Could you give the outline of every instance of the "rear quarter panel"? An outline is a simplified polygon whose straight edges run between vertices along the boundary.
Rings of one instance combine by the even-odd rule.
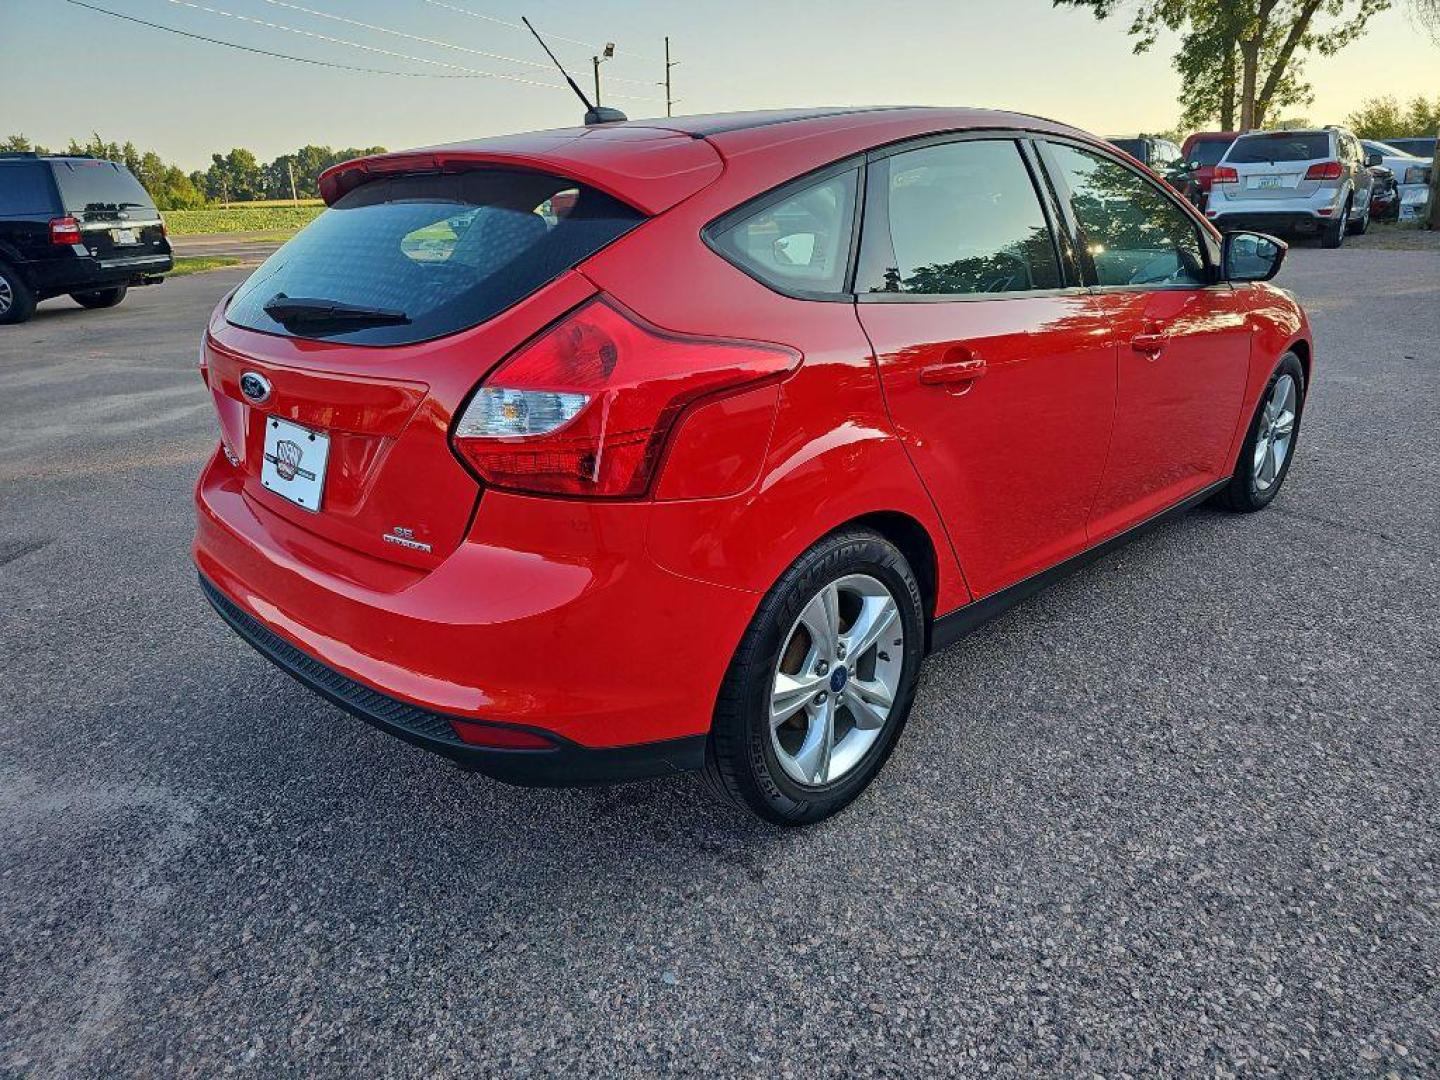
[[[659,327],[683,333],[777,343],[802,352],[802,365],[780,388],[775,422],[759,477],[746,491],[729,498],[662,501],[652,508],[647,546],[654,561],[675,573],[762,594],[807,547],[825,534],[861,516],[897,512],[921,524],[936,554],[936,610],[944,612],[969,600],[969,594],[934,507],[896,437],[884,406],[873,355],[851,303],[795,300],[771,291],[715,254],[701,241],[701,229],[716,216],[754,194],[754,181],[738,178],[730,191],[712,189],[646,225],[581,266],[595,284]]]

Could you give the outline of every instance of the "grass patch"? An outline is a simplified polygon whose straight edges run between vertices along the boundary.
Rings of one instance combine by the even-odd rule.
[[[163,214],[170,234],[176,236],[244,232],[273,231],[293,232],[312,222],[324,209],[323,203],[311,206],[252,206],[205,210],[169,211]]]
[[[174,266],[170,272],[169,276],[182,276],[238,265],[243,261],[239,257],[227,256],[205,256],[201,257],[175,257]]]

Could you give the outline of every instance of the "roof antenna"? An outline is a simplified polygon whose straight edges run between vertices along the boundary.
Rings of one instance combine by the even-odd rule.
[[[624,113],[616,109],[594,105],[585,95],[526,17],[522,16],[522,21],[560,71],[573,91],[586,107],[583,124],[590,126],[609,122],[624,121],[629,119]]]

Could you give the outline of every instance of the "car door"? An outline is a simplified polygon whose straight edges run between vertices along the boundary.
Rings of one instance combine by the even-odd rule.
[[[892,419],[949,532],[967,581],[977,598],[1000,590],[1085,548],[1087,516],[1101,478],[1113,419],[1117,356],[1094,300],[1080,284],[1073,251],[1057,242],[1028,141],[990,134],[913,146],[872,156],[867,168],[866,212],[856,288],[857,312],[877,357],[883,391]]]
[[[1092,543],[1102,541],[1201,490],[1229,471],[1228,451],[1234,434],[1247,377],[1251,336],[1244,299],[1229,284],[1215,283],[1216,246],[1189,211],[1170,193],[1120,160],[1096,148],[1050,139],[1042,148],[1048,171],[1067,204],[1077,232],[1081,263],[1107,325],[1107,338],[1118,346],[1118,380],[1113,441],[1088,527]]]

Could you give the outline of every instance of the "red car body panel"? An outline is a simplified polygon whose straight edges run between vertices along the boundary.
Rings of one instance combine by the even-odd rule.
[[[195,561],[205,580],[264,631],[369,691],[447,716],[523,726],[589,749],[704,738],[727,666],[762,596],[797,556],[830,530],[861,520],[918,540],[909,553],[927,587],[929,614],[942,617],[1027,579],[1228,476],[1263,385],[1285,348],[1311,353],[1305,318],[1288,294],[1262,284],[1173,291],[1073,288],[1058,294],[920,304],[800,300],[773,291],[707,247],[701,231],[723,213],[800,175],[884,144],[945,131],[1022,129],[1104,144],[1065,126],[1015,114],[894,108],[739,126],[730,118],[543,133],[367,159],[330,169],[321,182],[328,201],[371,176],[416,167],[439,171],[493,165],[545,170],[598,188],[652,215],[644,223],[495,317],[469,330],[420,344],[368,348],[260,333],[227,323],[222,302],[209,324],[204,359],[225,442],[200,476]],[[688,409],[674,425],[646,496],[612,501],[485,491],[451,446],[453,422],[480,381],[526,342],[598,293],[664,332],[781,345],[802,357],[791,375]],[[269,414],[333,433],[325,513],[310,513],[260,486],[258,458]],[[240,373],[254,370],[271,380],[274,397],[257,408],[238,392]],[[929,369],[983,360],[983,377],[934,384]],[[428,551],[383,539],[402,524]],[[1148,334],[1164,339],[1158,356],[1131,345]]]

